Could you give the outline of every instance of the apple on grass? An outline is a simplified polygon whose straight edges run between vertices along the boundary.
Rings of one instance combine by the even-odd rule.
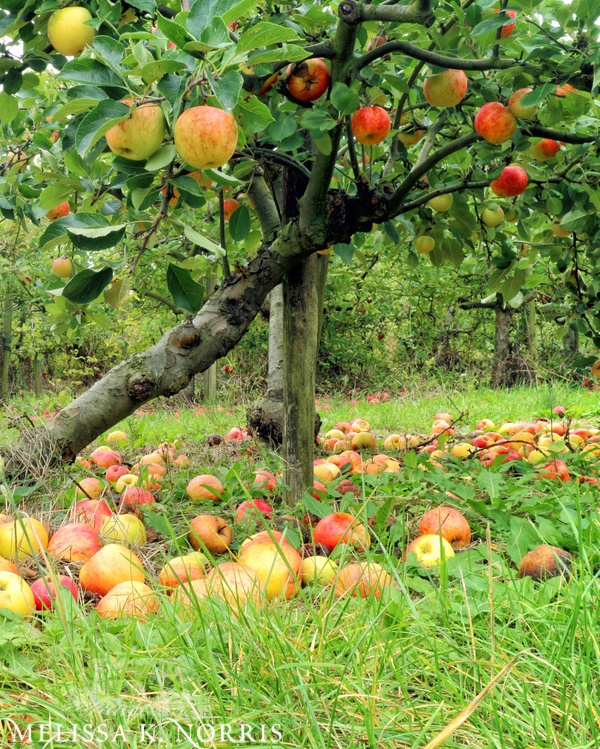
[[[188,164],[196,169],[216,169],[226,164],[233,155],[237,146],[238,138],[238,128],[234,116],[218,108],[206,105],[186,109],[175,123],[174,132],[174,143],[180,157]]]
[[[48,534],[42,523],[35,519],[24,517],[17,520],[0,525],[0,556],[13,562],[21,562],[38,554],[41,549],[46,549],[48,545]]]
[[[281,596],[289,599],[296,595],[300,588],[299,574],[302,558],[296,549],[277,531],[258,533],[249,543],[243,545],[238,556],[238,563],[250,568],[259,576],[265,587],[265,591],[268,601]]]
[[[171,559],[161,569],[159,575],[159,580],[160,584],[170,589],[182,584],[191,582],[193,580],[205,578],[205,568],[209,563],[208,559],[200,552],[194,552],[189,554]]]
[[[65,525],[59,529],[51,536],[47,549],[49,555],[65,561],[87,561],[101,549],[98,532],[94,527],[84,522],[73,522]]]
[[[474,130],[488,142],[495,145],[503,143],[511,139],[517,128],[518,123],[513,113],[500,102],[488,102],[479,109],[474,119]]]
[[[128,474],[130,470],[129,466],[119,465],[111,465],[106,469],[105,478],[110,484],[115,484],[120,477]]]
[[[103,492],[104,492],[105,486],[101,481],[94,477],[86,477],[77,482],[76,492],[76,496],[81,497],[85,497],[89,499],[99,499]]]
[[[135,553],[125,546],[118,544],[107,544],[88,561],[84,564],[79,573],[79,579],[82,589],[88,592],[103,596],[105,595],[120,582],[135,580],[143,583],[145,577],[141,560]]]
[[[24,616],[29,616],[35,612],[35,603],[34,596],[29,585],[18,575],[9,571],[0,571],[0,613],[4,608]]]
[[[387,111],[383,108],[379,106],[369,106],[360,108],[352,117],[351,122],[351,127],[355,138],[360,144],[367,145],[375,145],[383,141],[387,136],[391,128],[391,120]]]
[[[0,557],[0,572],[11,572],[18,575],[20,574],[18,568],[14,563],[7,559]]]
[[[383,590],[393,584],[393,578],[378,564],[374,562],[361,562],[349,564],[340,569],[335,579],[334,596],[338,598],[349,592],[354,597],[364,598],[372,594],[376,598],[380,598]]]
[[[330,585],[334,580],[338,571],[338,565],[328,557],[317,555],[315,556],[309,556],[303,559],[300,566],[299,574],[303,586],[316,582],[321,585]]]
[[[190,480],[186,488],[186,493],[189,499],[193,501],[199,501],[210,500],[216,502],[220,501],[221,497],[224,492],[224,487],[218,478],[214,476],[206,474],[202,474]]]
[[[235,613],[249,602],[258,608],[265,604],[265,587],[258,571],[248,566],[234,562],[225,562],[213,568],[207,575],[207,583],[212,594],[224,599]]]
[[[105,135],[108,146],[113,153],[129,160],[138,161],[145,161],[159,149],[166,135],[166,120],[162,109],[159,105],[142,103],[133,109],[128,117],[110,128]],[[134,108],[135,103],[132,98],[122,99],[122,103]]]
[[[74,509],[74,513],[77,521],[88,524],[97,531],[99,531],[106,517],[108,517],[113,514],[111,509],[106,501],[98,499],[85,499],[77,502]]]
[[[519,568],[519,577],[522,578],[527,576],[536,581],[543,580],[560,575],[569,578],[572,572],[571,557],[569,552],[553,546],[544,544],[537,547],[532,551],[525,554],[521,561]]]
[[[35,603],[35,607],[37,611],[48,610],[52,610],[54,606],[54,602],[59,593],[56,588],[56,583],[58,583],[60,590],[68,591],[74,600],[78,602],[79,590],[75,581],[71,578],[65,575],[58,576],[47,576],[37,579],[31,586],[31,590],[33,594]]]
[[[263,500],[259,499],[253,499],[249,500],[246,500],[239,505],[236,512],[236,520],[240,520],[248,514],[259,520],[262,518],[270,518],[273,512],[273,507]]]
[[[451,507],[441,505],[425,513],[420,520],[419,529],[419,535],[435,535],[441,533],[442,537],[452,544],[453,548],[462,548],[468,545],[471,539],[471,528],[465,516],[459,511]]]
[[[347,513],[338,512],[327,515],[318,522],[314,529],[314,543],[322,544],[331,551],[339,544],[347,544],[359,550],[367,550],[370,545],[370,537],[366,527],[354,516]]]
[[[159,606],[158,599],[150,587],[143,582],[135,580],[126,580],[115,585],[111,590],[107,592],[97,605],[97,612],[100,617],[113,619],[128,616],[143,620],[147,620],[150,614],[157,613]]]
[[[464,71],[455,69],[447,69],[440,73],[431,76],[426,79],[423,86],[423,91],[425,98],[430,105],[440,108],[453,107],[462,101],[466,93],[468,85],[468,80]]]
[[[206,550],[213,554],[223,553],[228,550],[232,540],[232,531],[230,526],[223,518],[212,515],[198,515],[190,521],[188,536],[192,548]]]
[[[419,537],[410,542],[406,549],[404,560],[407,560],[410,553],[416,554],[416,561],[423,567],[440,566],[443,557],[447,558],[455,556],[454,550],[449,542],[441,536],[437,534],[428,534]]]
[[[103,544],[120,544],[131,547],[138,546],[145,544],[147,540],[147,536],[145,528],[141,520],[133,514],[123,514],[117,515],[113,514],[105,519],[102,525],[99,533],[99,537]]]
[[[326,63],[320,58],[313,58],[297,63],[292,63],[287,67],[285,76],[287,89],[293,97],[299,101],[307,102],[314,101],[325,93],[329,85],[330,75]]]
[[[72,6],[57,10],[49,17],[47,29],[48,38],[53,48],[62,55],[69,56],[79,56],[85,47],[91,45],[96,33],[93,27],[86,23],[94,18],[86,8],[78,6]]]

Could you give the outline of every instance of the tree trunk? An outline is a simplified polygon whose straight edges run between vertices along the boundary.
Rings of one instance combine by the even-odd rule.
[[[533,300],[526,303],[525,310],[525,316],[527,335],[527,344],[528,352],[533,364],[537,363],[538,355],[538,336],[536,314],[536,302]]]
[[[211,403],[215,403],[217,396],[217,363],[215,362],[202,374],[202,398],[204,402]],[[206,280],[206,290],[209,295],[213,293],[216,289],[218,284],[218,280],[215,273],[211,273]]]
[[[563,349],[566,357],[573,358],[579,355],[579,332],[575,329],[569,327],[563,338]]]
[[[319,257],[314,255],[304,261],[287,274],[283,284],[284,306],[283,342],[284,346],[283,391],[284,405],[284,456],[286,463],[285,482],[288,488],[285,499],[288,504],[294,504],[299,498],[303,491],[312,486],[315,433],[315,381],[319,325]]]
[[[0,400],[7,403],[9,396],[9,377],[11,357],[13,299],[8,289],[5,293],[3,304],[2,325],[2,343],[3,349],[2,368],[0,378]]]
[[[43,393],[42,378],[42,371],[44,359],[42,355],[36,354],[33,360],[33,369],[34,391],[36,397],[40,397]]]
[[[492,384],[495,387],[508,386],[512,385],[509,364],[510,340],[510,327],[513,311],[511,307],[506,307],[501,299],[495,304],[495,330]]]

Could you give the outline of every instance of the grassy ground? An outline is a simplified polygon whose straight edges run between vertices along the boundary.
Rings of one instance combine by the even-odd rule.
[[[295,600],[272,602],[263,610],[249,609],[237,618],[219,602],[199,606],[194,617],[183,621],[164,596],[159,615],[146,622],[101,620],[88,601],[24,622],[12,616],[0,620],[0,717],[15,718],[22,731],[30,720],[35,746],[118,747],[259,747],[433,749],[436,736],[470,706],[470,712],[443,745],[484,749],[593,749],[600,735],[600,616],[598,488],[583,484],[540,481],[528,465],[513,473],[508,465],[484,468],[477,462],[450,461],[445,471],[424,471],[408,459],[402,473],[357,477],[360,493],[356,499],[329,494],[324,509],[338,507],[366,518],[378,513],[368,557],[389,569],[396,586],[380,599],[333,598],[329,589],[306,587]],[[189,477],[205,471],[218,473],[228,489],[218,513],[230,518],[235,506],[248,495],[245,485],[255,466],[279,467],[277,456],[259,451],[248,457],[245,446],[208,448],[202,443],[207,433],[224,432],[244,420],[242,407],[194,409],[161,406],[132,417],[120,426],[133,438],[125,454],[130,459],[163,440],[184,442],[193,466],[171,476],[157,512],[147,515],[147,523],[165,536],[143,550],[144,563],[154,575],[167,556],[186,551],[186,522],[200,510],[185,500],[184,488]],[[548,416],[555,405],[565,405],[576,420],[597,425],[600,411],[596,394],[561,387],[502,391],[468,389],[454,392],[410,393],[401,400],[373,405],[321,398],[324,429],[358,415],[368,419],[378,434],[402,430],[427,431],[437,410],[463,414],[465,432],[484,416],[496,421]],[[432,574],[400,559],[423,511],[444,502],[460,507],[472,524],[474,542]],[[17,491],[10,502],[57,525],[65,518],[74,493],[72,479],[83,477],[79,468],[55,472],[28,497]],[[573,576],[539,583],[517,577],[518,562],[524,553],[544,541],[568,549],[573,557]],[[62,724],[62,741],[36,741],[41,723]],[[53,407],[50,400],[41,404],[21,403],[17,408],[41,416]],[[595,473],[575,455],[568,460],[573,473]],[[11,746],[10,721],[0,729],[0,747]],[[252,527],[236,525],[234,549]],[[474,702],[509,663],[499,683],[478,702]],[[292,511],[298,515],[315,505],[308,499]],[[29,562],[23,572],[36,575],[35,565]],[[83,725],[93,724],[86,743]],[[74,724],[82,738],[72,737]]]

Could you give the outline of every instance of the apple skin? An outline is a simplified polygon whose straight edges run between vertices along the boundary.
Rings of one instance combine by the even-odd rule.
[[[534,160],[544,162],[554,158],[561,147],[561,144],[555,140],[546,138],[541,140],[534,144],[529,148],[529,152]]]
[[[523,193],[528,184],[528,176],[525,169],[517,165],[510,165],[505,167],[497,179],[490,182],[490,188],[494,194],[500,197],[514,197]]]
[[[229,221],[234,212],[239,208],[239,203],[236,199],[232,198],[228,198],[223,201],[223,213],[225,221]]]
[[[121,465],[113,465],[106,468],[105,479],[111,484],[116,484],[116,482],[120,477],[128,474],[130,470],[129,467]]]
[[[228,550],[232,540],[232,531],[230,526],[223,518],[206,514],[197,516],[190,521],[188,536],[189,541],[194,550],[205,549],[214,554],[223,553]]]
[[[349,592],[354,597],[359,597],[363,598],[372,595],[376,598],[380,598],[383,590],[393,584],[393,579],[379,564],[372,562],[361,562],[347,565],[339,570],[335,580],[334,597],[338,598]]]
[[[86,477],[78,482],[79,486],[76,487],[76,496],[81,497],[86,497],[89,499],[98,499],[102,494],[105,487],[96,477]]]
[[[158,599],[150,587],[141,581],[131,580],[126,580],[113,587],[99,602],[96,609],[99,617],[115,619],[125,616],[133,617],[146,621],[151,613],[157,613],[159,606]]]
[[[430,105],[440,108],[451,107],[456,106],[464,97],[466,93],[468,85],[468,79],[464,71],[448,69],[440,73],[433,75],[427,78],[423,85],[423,91],[425,98]]]
[[[70,212],[70,205],[68,201],[66,201],[56,206],[48,211],[46,215],[46,218],[51,221],[67,216]]]
[[[432,198],[427,202],[428,206],[437,212],[444,212],[450,209],[453,203],[453,197],[452,193],[447,193]]]
[[[570,577],[572,571],[570,554],[566,551],[556,547],[543,544],[524,555],[519,567],[519,577],[522,578],[528,576],[536,581],[548,579],[562,574],[565,577]]]
[[[209,563],[207,559],[201,552],[194,552],[187,555],[173,558],[166,563],[160,571],[159,576],[159,581],[161,585],[171,589],[179,585],[191,582],[193,580],[205,578],[205,565]]]
[[[236,614],[249,601],[257,608],[261,608],[266,603],[264,585],[259,573],[250,567],[234,562],[225,562],[213,568],[207,575],[207,581],[209,589],[212,595],[216,595],[224,599]]]
[[[331,585],[335,579],[338,572],[338,565],[332,560],[327,557],[317,555],[307,557],[302,560],[299,572],[301,580],[303,586],[316,582],[323,586]]]
[[[138,507],[143,506],[153,506],[156,502],[156,498],[151,492],[144,488],[135,486],[136,487],[126,487],[121,496],[119,502],[120,506],[124,504],[134,505]]]
[[[504,220],[504,212],[502,208],[498,206],[496,209],[484,208],[481,213],[481,219],[484,224],[490,228],[495,228],[501,224]]]
[[[252,488],[261,490],[264,492],[273,492],[277,485],[277,480],[274,474],[264,469],[261,469],[254,472],[255,477],[252,484]]]
[[[88,524],[97,531],[99,531],[106,517],[110,517],[113,513],[109,505],[104,500],[96,499],[84,499],[76,503],[74,510],[77,521]]]
[[[282,596],[289,600],[299,592],[300,585],[299,572],[302,559],[297,550],[277,532],[272,532],[275,541],[267,532],[258,534],[253,540],[241,547],[237,562],[252,569],[260,578],[265,586],[265,593],[268,600]]]
[[[97,530],[89,524],[82,522],[67,523],[51,536],[47,549],[49,555],[66,561],[87,561],[101,549]]]
[[[328,515],[321,519],[314,528],[314,543],[323,545],[328,548],[330,552],[339,544],[347,544],[360,550],[367,550],[370,545],[370,537],[364,524],[358,521],[356,517],[346,513],[339,512]]]
[[[14,563],[7,559],[0,557],[0,572],[11,572],[18,575],[20,574],[18,568]]]
[[[488,102],[479,109],[474,119],[474,130],[488,142],[495,145],[503,143],[511,139],[517,129],[518,123],[513,113],[500,102]]]
[[[509,37],[513,32],[516,26],[516,23],[508,23],[501,27],[501,38],[503,39]],[[513,19],[516,18],[517,14],[515,11],[509,10],[502,11],[509,17]],[[500,13],[501,9],[494,9],[494,13]]]
[[[375,436],[367,432],[359,432],[351,439],[351,449],[357,451],[366,449],[371,450],[375,450],[377,447],[377,441]]]
[[[425,513],[420,520],[419,529],[419,535],[433,535],[441,533],[442,537],[452,544],[453,548],[462,548],[468,545],[471,540],[471,528],[465,516],[459,511],[451,507],[441,505]]]
[[[63,588],[69,591],[75,601],[78,601],[79,591],[77,585],[73,579],[65,575],[62,575],[55,578],[48,576],[39,579],[32,583],[31,588],[34,597],[35,607],[37,611],[48,610],[52,610],[57,594],[55,583],[56,581]]]
[[[383,141],[389,134],[391,127],[391,121],[388,112],[383,108],[379,106],[369,106],[360,108],[352,117],[351,122],[352,131],[356,140],[361,144],[366,145],[375,145]]]
[[[406,561],[409,553],[414,552],[417,558],[417,562],[423,567],[438,566],[441,562],[441,547],[443,546],[446,559],[456,555],[450,543],[445,539],[437,534],[429,534],[420,536],[409,543],[406,549],[404,560]]]
[[[105,469],[114,466],[122,466],[122,456],[117,451],[111,450],[104,450],[99,453],[95,451],[90,455],[91,462]]]
[[[530,88],[520,88],[513,92],[509,98],[507,104],[509,110],[517,117],[521,119],[531,119],[535,116],[539,107],[539,104],[527,107],[520,104],[521,101],[524,96],[534,90]]]
[[[59,278],[65,279],[71,277],[73,268],[73,262],[68,258],[55,258],[52,263],[51,270],[53,274]]]
[[[202,474],[191,479],[186,488],[186,492],[189,499],[193,501],[199,501],[210,500],[214,502],[219,502],[225,489],[219,479],[212,475]]]
[[[84,23],[92,19],[92,15],[85,7],[71,6],[55,11],[49,18],[47,29],[48,37],[51,45],[59,53],[66,56],[79,56],[86,46],[91,45],[96,33],[93,27]]]
[[[141,560],[133,551],[120,544],[109,544],[104,547],[87,562],[82,567],[79,574],[79,579],[82,589],[88,592],[104,596],[119,583],[126,581],[134,581],[143,582],[145,577]]]
[[[428,235],[421,235],[415,239],[414,246],[416,251],[420,254],[428,254],[434,249],[436,244],[434,238]]]
[[[0,525],[0,556],[13,562],[20,562],[38,554],[41,549],[46,549],[48,545],[48,534],[41,522],[32,518],[24,518]]]
[[[115,430],[107,435],[106,439],[106,443],[109,444],[126,445],[129,441],[128,436],[124,431],[120,430]]]
[[[551,480],[559,480],[563,482],[570,481],[571,478],[566,464],[564,461],[557,459],[552,459],[543,466],[543,471],[539,472],[539,477]]]
[[[7,609],[24,616],[29,616],[35,612],[35,602],[33,594],[28,584],[18,575],[12,572],[6,571],[0,571],[0,609]]]
[[[188,164],[196,169],[209,169],[218,168],[226,164],[233,155],[237,146],[238,138],[238,127],[233,115],[215,107],[205,105],[188,108],[178,119],[174,128],[174,142],[179,156]]]
[[[125,546],[139,546],[145,544],[147,540],[146,530],[141,520],[133,514],[124,514],[116,515],[114,514],[105,519],[99,533],[99,537],[103,544],[121,544]]]
[[[166,134],[166,120],[161,107],[154,104],[141,104],[132,110],[129,116],[109,129],[105,135],[109,149],[115,154],[132,161],[145,161],[160,148]],[[130,97],[121,101],[128,106],[133,107],[135,102]]]
[[[289,92],[296,100],[306,102],[314,101],[324,94],[329,86],[330,76],[327,66],[321,58],[313,58],[294,64],[290,64],[286,70],[286,85]]]
[[[236,511],[236,520],[240,520],[248,514],[253,517],[260,519],[261,518],[270,518],[273,511],[273,507],[263,500],[259,499],[253,499],[251,500],[246,500],[239,505]]]

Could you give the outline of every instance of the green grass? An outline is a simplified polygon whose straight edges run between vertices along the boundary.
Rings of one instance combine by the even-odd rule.
[[[307,587],[293,601],[273,601],[263,609],[247,609],[236,619],[221,602],[199,603],[194,616],[184,620],[162,594],[160,613],[145,623],[127,619],[111,622],[100,619],[89,601],[25,622],[15,617],[0,618],[0,717],[26,715],[36,724],[52,721],[68,732],[87,723],[105,727],[107,736],[96,733],[96,743],[38,743],[33,745],[118,747],[275,746],[309,749],[421,749],[464,710],[514,656],[517,663],[446,741],[444,747],[487,749],[596,749],[600,732],[600,616],[598,488],[536,480],[535,471],[524,465],[516,474],[506,465],[484,469],[476,462],[450,461],[445,471],[425,472],[409,458],[401,474],[359,477],[360,497],[330,495],[326,503],[367,518],[379,511],[368,556],[392,572],[396,586],[380,599],[333,599],[330,590]],[[120,424],[133,438],[129,458],[164,440],[186,442],[192,468],[174,474],[148,524],[163,532],[165,539],[146,548],[142,557],[154,574],[165,558],[185,549],[186,521],[199,510],[184,499],[187,478],[204,470],[221,474],[228,488],[219,513],[230,518],[237,503],[249,494],[244,486],[254,466],[277,465],[277,456],[262,452],[247,457],[244,449],[204,448],[203,437],[243,422],[243,408],[195,410],[158,407]],[[597,424],[597,396],[560,386],[553,389],[475,390],[407,395],[403,400],[373,405],[324,398],[324,429],[358,415],[368,418],[378,434],[397,430],[427,431],[437,410],[464,415],[465,432],[481,418],[514,420],[549,414],[554,405],[565,405],[576,418]],[[450,500],[444,492],[453,491],[475,534],[471,546],[446,562],[439,574],[431,574],[400,558],[424,510]],[[516,574],[521,555],[543,541],[565,548],[573,555],[573,577],[537,583]],[[83,475],[77,468],[56,472],[29,497],[14,497],[19,506],[60,523],[73,497],[72,478]],[[567,459],[573,473],[595,473],[575,455]],[[252,740],[238,741],[242,723],[252,725]],[[0,731],[0,747],[11,746],[6,723]],[[236,547],[250,526],[235,526]],[[143,741],[142,726],[163,743]],[[220,725],[230,726],[231,739],[220,740]],[[218,740],[206,742],[208,727],[215,726]],[[185,738],[205,725],[198,741]],[[273,743],[260,739],[262,724]]]

